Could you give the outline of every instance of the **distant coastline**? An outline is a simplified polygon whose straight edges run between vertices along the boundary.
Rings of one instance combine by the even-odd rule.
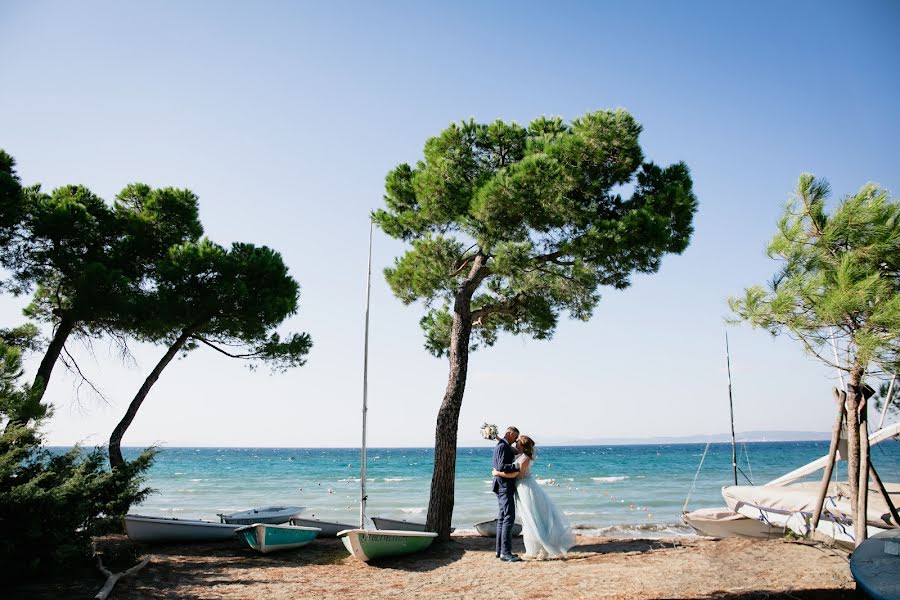
[[[609,446],[679,444],[731,443],[730,433],[718,433],[716,434],[699,434],[680,436],[658,436],[626,438],[622,437],[572,438],[542,438],[541,446],[567,447],[572,446]],[[791,431],[762,430],[754,431],[736,432],[736,441],[743,443],[777,442],[830,441],[830,432],[814,431]],[[302,446],[216,445],[156,442],[155,445],[164,448],[297,448],[336,449],[357,448],[353,445],[331,446]],[[488,442],[478,439],[461,439],[457,448],[482,448],[487,447]],[[386,448],[430,449],[432,445],[407,445],[401,444],[389,446],[374,446],[369,449]],[[152,444],[130,444],[122,448],[142,449]],[[58,449],[72,447],[55,445]]]

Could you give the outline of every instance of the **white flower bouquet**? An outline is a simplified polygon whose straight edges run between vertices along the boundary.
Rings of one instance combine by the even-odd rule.
[[[492,424],[484,423],[480,431],[483,438],[487,440],[492,440],[497,439],[498,435],[498,429],[496,425]]]

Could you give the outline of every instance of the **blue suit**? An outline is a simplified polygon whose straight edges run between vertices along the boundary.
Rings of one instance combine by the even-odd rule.
[[[498,557],[511,554],[512,546],[512,531],[515,520],[515,478],[494,477],[493,484],[493,492],[497,494],[499,511],[497,524],[496,551]],[[500,437],[493,453],[493,468],[504,473],[518,472],[519,468],[515,463],[515,454],[509,443],[504,439]]]

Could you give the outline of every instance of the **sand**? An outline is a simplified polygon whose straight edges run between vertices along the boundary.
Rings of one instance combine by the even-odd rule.
[[[655,540],[617,540],[581,537],[567,559],[507,564],[494,557],[493,540],[465,535],[422,554],[366,564],[351,558],[337,539],[320,539],[301,549],[263,556],[233,543],[136,547],[137,555],[151,554],[151,563],[134,576],[120,581],[111,597],[121,599],[177,598],[184,599],[395,598],[514,598],[518,600],[550,598],[853,598],[855,593],[846,553],[818,544],[784,540],[754,540],[735,538],[717,541],[702,539]],[[78,584],[81,591],[93,583],[92,595],[102,584],[102,579]],[[130,542],[109,538],[100,543],[110,548]],[[66,590],[57,588],[49,597],[66,597]],[[523,552],[520,538],[516,540],[516,551]]]

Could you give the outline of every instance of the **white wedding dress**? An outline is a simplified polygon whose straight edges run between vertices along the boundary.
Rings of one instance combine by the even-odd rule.
[[[524,453],[515,458],[520,468],[516,483],[516,513],[522,520],[524,541],[527,557],[546,558],[565,557],[567,552],[575,543],[575,536],[568,521],[547,494],[531,475],[530,470],[532,462]]]

